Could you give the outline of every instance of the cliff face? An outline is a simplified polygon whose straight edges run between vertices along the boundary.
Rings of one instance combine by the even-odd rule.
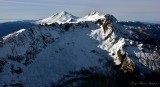
[[[72,71],[80,70],[84,68],[97,67],[102,71],[109,73],[111,76],[114,72],[110,68],[117,67],[125,73],[133,73],[137,72],[143,76],[144,75],[153,72],[159,72],[160,68],[160,64],[159,49],[155,46],[151,48],[147,47],[150,45],[137,41],[134,35],[134,33],[132,33],[128,30],[124,29],[124,27],[118,24],[115,17],[111,15],[100,15],[96,12],[88,15],[83,18],[77,18],[72,21],[63,21],[61,24],[61,21],[55,22],[59,19],[57,19],[52,24],[50,20],[48,24],[47,21],[43,20],[43,23],[37,22],[40,23],[28,29],[22,29],[16,32],[10,34],[4,37],[0,44],[0,82],[1,86],[5,85],[9,86],[19,84],[27,87],[36,86],[42,87],[46,85],[47,87],[50,82],[55,82],[69,72]],[[67,12],[62,15],[57,13],[56,17],[65,18],[64,16],[67,14],[67,20],[70,19]],[[114,62],[111,65],[110,62]],[[104,64],[107,65],[109,66],[104,66]]]

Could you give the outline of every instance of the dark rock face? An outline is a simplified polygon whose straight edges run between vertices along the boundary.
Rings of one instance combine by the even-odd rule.
[[[0,63],[0,73],[3,72],[4,66],[7,62],[4,58],[1,58]]]
[[[125,73],[134,73],[135,71],[135,65],[133,61],[131,60],[129,59],[131,58],[125,58],[122,64],[121,68],[124,72]]]

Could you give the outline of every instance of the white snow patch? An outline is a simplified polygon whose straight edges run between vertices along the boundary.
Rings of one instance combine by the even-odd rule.
[[[12,37],[17,36],[24,31],[25,31],[25,29],[21,29],[13,33],[7,35],[3,37],[3,40],[7,40],[7,39]]]

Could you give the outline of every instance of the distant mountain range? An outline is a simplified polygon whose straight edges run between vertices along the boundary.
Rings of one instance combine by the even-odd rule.
[[[124,87],[135,86],[131,82],[136,82],[138,86],[143,86],[139,83],[145,81],[144,86],[148,86],[150,82],[154,83],[154,86],[159,86],[160,76],[160,39],[158,35],[160,34],[159,30],[160,26],[152,24],[147,24],[140,22],[118,22],[114,16],[110,14],[102,15],[95,11],[90,12],[89,14],[85,16],[80,18],[73,15],[67,12],[63,11],[64,12],[57,13],[50,17],[41,20],[35,21],[33,27],[30,21],[27,29],[21,29],[17,31],[4,36],[0,43],[0,86],[5,87],[71,87]]]
[[[1,41],[2,37],[8,34],[16,31],[20,29],[27,29],[33,25],[34,25],[35,20],[27,20],[23,21],[18,21],[10,22],[0,23],[0,39]]]

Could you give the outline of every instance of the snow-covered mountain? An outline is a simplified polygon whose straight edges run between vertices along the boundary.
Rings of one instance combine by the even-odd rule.
[[[70,71],[71,72],[82,70],[83,76],[85,72],[81,69],[86,69],[96,67],[96,71],[91,72],[93,73],[98,71],[107,75],[113,76],[117,72],[121,71],[124,73],[135,74],[133,75],[138,76],[141,78],[146,78],[146,74],[147,75],[154,72],[159,74],[160,68],[160,55],[159,46],[155,46],[150,44],[145,44],[138,40],[133,31],[126,29],[122,26],[118,24],[116,18],[112,15],[109,14],[105,15],[101,15],[97,12],[93,11],[86,16],[79,18],[72,15],[66,12],[58,13],[48,18],[36,22],[40,25],[35,25],[28,29],[22,29],[16,32],[10,34],[4,37],[0,44],[0,86],[10,86],[17,87],[21,86],[28,87],[40,87],[51,86],[51,83],[56,84],[59,80],[65,76],[67,76],[68,80],[73,78],[67,75]],[[67,84],[63,81],[60,81],[61,84]]]
[[[50,17],[37,21],[38,24],[46,24],[59,23],[65,23],[75,21],[78,17],[75,16],[65,11],[63,11],[59,13],[56,13]]]

